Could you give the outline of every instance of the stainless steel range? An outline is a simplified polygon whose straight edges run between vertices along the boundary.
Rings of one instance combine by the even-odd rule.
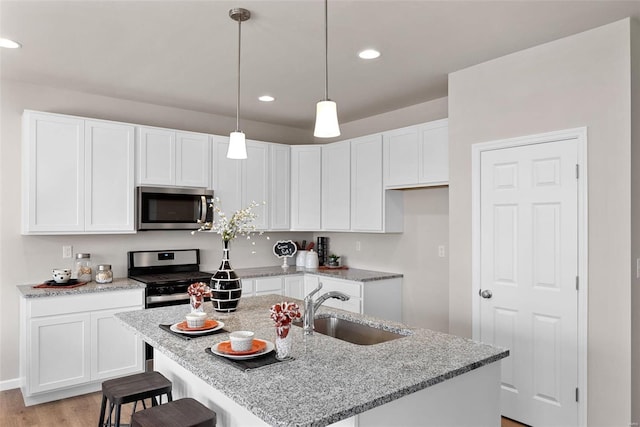
[[[149,308],[172,305],[185,304],[189,302],[189,297],[187,290],[189,285],[196,282],[209,283],[213,273],[199,271],[200,257],[199,249],[181,249],[177,250],[147,251],[134,251],[128,252],[128,278],[147,284],[145,293],[146,299],[145,307]]]

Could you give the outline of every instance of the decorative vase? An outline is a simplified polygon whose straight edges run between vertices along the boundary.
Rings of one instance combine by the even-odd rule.
[[[290,332],[291,324],[276,327],[276,337],[275,341],[276,355],[277,360],[285,360],[291,358],[292,350],[292,338]]]
[[[204,308],[203,306],[204,300],[204,296],[200,295],[190,295],[191,312],[193,313],[204,312]]]
[[[218,270],[211,279],[211,299],[214,309],[219,312],[231,312],[235,311],[240,299],[242,291],[240,280],[230,265],[229,258],[229,241],[223,240],[223,258],[220,266]]]

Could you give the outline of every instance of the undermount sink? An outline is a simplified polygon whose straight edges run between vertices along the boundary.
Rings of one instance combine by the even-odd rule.
[[[373,345],[401,338],[407,335],[378,328],[346,319],[333,316],[327,317],[319,317],[314,319],[314,329],[315,333],[319,333],[351,343],[361,345]],[[297,326],[302,326],[301,321],[293,324]]]

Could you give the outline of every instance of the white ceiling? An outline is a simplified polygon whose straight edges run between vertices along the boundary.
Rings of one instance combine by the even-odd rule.
[[[242,81],[241,118],[306,129],[313,128],[315,103],[324,96],[323,0],[257,1],[94,1],[1,1],[0,5],[0,35],[21,42],[24,48],[15,50],[1,49],[1,73],[4,78],[235,117],[236,93],[237,23],[228,17],[229,8],[243,7],[252,11],[252,19],[242,24]],[[447,95],[447,73],[517,51],[631,16],[640,16],[640,1],[453,1],[329,0],[329,97],[338,103],[340,122],[346,122],[430,100]],[[383,53],[380,58],[366,62],[355,55],[364,47],[375,47]],[[256,98],[266,92],[278,98],[275,103],[261,103]]]

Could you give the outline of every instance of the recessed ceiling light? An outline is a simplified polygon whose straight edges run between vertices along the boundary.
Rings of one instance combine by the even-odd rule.
[[[18,43],[12,40],[4,38],[0,38],[0,47],[9,48],[13,49],[21,47],[20,43]]]
[[[373,59],[377,58],[381,55],[380,52],[374,49],[366,49],[358,53],[358,56],[362,59]]]
[[[268,95],[263,95],[258,98],[258,99],[263,102],[272,102],[276,99],[272,96]]]

